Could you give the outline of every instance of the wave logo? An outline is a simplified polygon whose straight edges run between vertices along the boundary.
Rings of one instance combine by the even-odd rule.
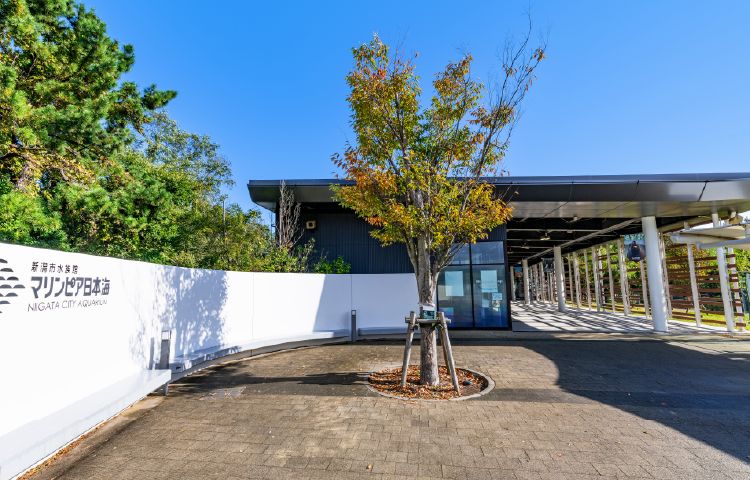
[[[5,305],[9,305],[12,300],[18,297],[18,291],[25,288],[19,281],[18,277],[14,275],[13,270],[8,266],[8,262],[0,257],[0,309]]]

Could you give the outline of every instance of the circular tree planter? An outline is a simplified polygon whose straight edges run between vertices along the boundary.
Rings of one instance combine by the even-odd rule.
[[[465,368],[456,368],[460,388],[461,396],[457,395],[453,386],[450,374],[445,366],[439,366],[439,373],[440,383],[436,387],[432,387],[419,385],[419,365],[409,365],[406,386],[401,388],[402,365],[396,365],[370,374],[364,380],[365,386],[373,392],[383,396],[404,400],[430,401],[434,402],[447,401],[458,401],[476,398],[488,394],[495,386],[494,381],[489,377],[481,373]],[[472,385],[464,384],[470,381]]]

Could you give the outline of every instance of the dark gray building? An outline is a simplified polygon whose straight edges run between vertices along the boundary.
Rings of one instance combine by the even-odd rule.
[[[553,247],[563,254],[628,234],[643,232],[642,220],[654,218],[658,229],[667,230],[685,222],[698,223],[716,213],[723,217],[750,210],[750,173],[726,173],[722,174],[691,174],[545,177],[508,177],[488,179],[502,193],[513,208],[513,220],[489,232],[487,239],[465,247],[450,266],[441,274],[438,287],[438,308],[453,320],[453,327],[491,328],[510,328],[510,269],[524,260],[532,265],[553,254]],[[348,184],[340,180],[286,180],[286,185],[294,191],[296,200],[302,204],[302,226],[313,220],[315,227],[304,230],[303,243],[315,238],[315,249],[332,259],[340,256],[349,263],[353,274],[413,273],[404,245],[381,246],[370,234],[372,227],[352,212],[343,208],[332,199],[331,184]],[[253,180],[247,183],[251,199],[258,205],[275,212],[279,199],[280,180]]]

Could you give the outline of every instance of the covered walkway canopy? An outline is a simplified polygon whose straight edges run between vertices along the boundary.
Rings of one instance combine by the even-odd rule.
[[[653,329],[666,332],[673,307],[669,292],[663,234],[708,223],[719,226],[722,222],[750,209],[750,173],[696,174],[530,177],[508,177],[488,178],[498,193],[513,209],[513,216],[500,235],[494,235],[492,240],[505,242],[505,264],[509,267],[523,265],[523,287],[521,295],[528,302],[541,299],[540,288],[547,301],[557,302],[559,312],[565,312],[566,303],[581,295],[582,281],[578,276],[579,257],[593,269],[593,290],[587,289],[584,296],[595,296],[597,308],[606,306],[608,296],[614,311],[616,293],[613,286],[612,267],[621,272],[622,301],[625,315],[632,313],[628,304],[628,270],[622,260],[622,235],[644,234],[648,259],[640,264],[642,284],[631,292],[650,304],[645,306],[646,316],[653,316]],[[292,188],[306,215],[346,212],[333,198],[331,184],[350,184],[345,180],[285,180],[286,185]],[[728,274],[724,248],[720,248],[716,261],[721,283],[722,300],[728,329],[733,331],[736,302],[727,300],[736,294],[736,273]],[[257,204],[275,212],[278,204],[280,180],[253,180],[247,183],[250,197]],[[329,245],[346,244],[348,236],[368,231],[366,225],[354,225],[354,220],[341,221],[329,219],[333,229],[326,232],[318,221],[319,236],[326,236]],[[692,301],[696,308],[696,322],[701,323],[695,289],[692,295],[678,295],[675,305]],[[539,267],[543,258],[555,256],[554,280]],[[365,259],[381,254],[368,250],[344,249],[340,250]],[[382,265],[391,260],[387,258],[378,260]]]

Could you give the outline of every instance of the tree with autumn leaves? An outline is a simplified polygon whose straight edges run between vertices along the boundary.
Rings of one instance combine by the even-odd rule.
[[[520,116],[520,106],[535,77],[536,67],[545,58],[546,42],[543,38],[537,48],[530,48],[530,30],[519,44],[509,40],[498,53],[502,66],[501,75],[484,84],[471,75],[472,56],[467,52],[436,75],[432,83],[433,94],[428,104],[423,103],[422,88],[414,65],[417,55],[407,59],[400,49],[390,49],[376,34],[371,42],[352,49],[355,65],[346,78],[351,91],[347,99],[352,110],[351,125],[356,135],[356,144],[347,144],[343,157],[337,154],[332,158],[347,180],[354,180],[356,184],[334,186],[337,200],[376,227],[371,234],[385,245],[404,242],[416,276],[420,307],[435,306],[434,296],[439,274],[462,246],[486,237],[489,231],[511,218],[511,208],[503,200],[503,193],[492,187],[491,178],[504,175],[503,160],[508,148],[511,133]],[[425,324],[421,330],[421,385],[435,385],[439,382],[435,328]]]

